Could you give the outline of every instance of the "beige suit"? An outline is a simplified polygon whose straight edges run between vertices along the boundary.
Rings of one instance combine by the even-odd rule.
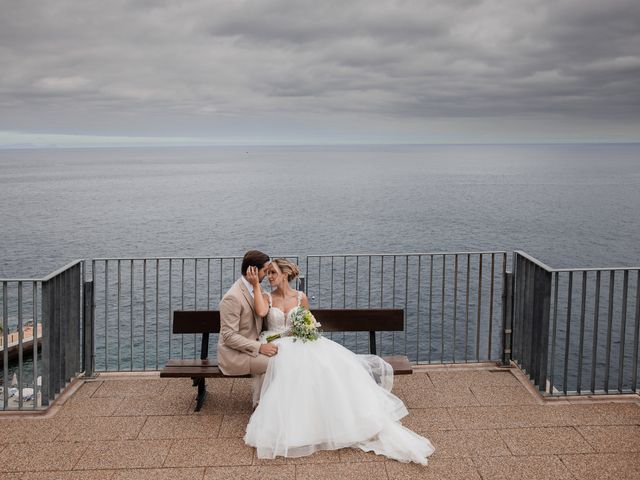
[[[268,357],[259,353],[260,342],[257,340],[262,329],[262,318],[255,314],[252,296],[240,277],[223,297],[219,305],[221,324],[218,346],[218,352],[217,356],[220,370],[226,375],[260,374],[265,372],[268,364]]]

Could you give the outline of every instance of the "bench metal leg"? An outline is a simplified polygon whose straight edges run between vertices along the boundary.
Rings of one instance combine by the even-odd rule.
[[[195,409],[196,412],[200,411],[204,402],[206,395],[206,390],[205,379],[206,378],[202,377],[198,379],[197,388],[198,386],[197,395],[197,399],[196,397],[197,403]]]

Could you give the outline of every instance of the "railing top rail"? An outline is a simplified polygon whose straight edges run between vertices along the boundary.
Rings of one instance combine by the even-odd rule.
[[[610,267],[594,268],[563,268],[553,269],[553,272],[574,272],[607,271],[633,271],[640,270],[640,265],[635,267]]]
[[[202,256],[172,256],[150,257],[106,257],[92,258],[91,261],[115,261],[119,260],[130,261],[153,260],[203,260],[212,259],[210,260],[242,259],[243,255],[231,256],[216,256],[204,255]],[[288,258],[299,258],[299,255],[271,255],[270,258],[277,258],[281,257]]]
[[[547,265],[531,256],[520,250],[515,250],[514,253],[525,258],[533,263],[546,270],[553,273],[554,269],[553,268]]]
[[[308,258],[345,257],[371,256],[375,257],[402,256],[412,256],[445,255],[487,254],[506,254],[507,251],[497,250],[495,251],[475,251],[453,252],[412,252],[408,253],[404,252],[400,253],[360,253],[338,254],[319,254],[307,255]]]
[[[14,283],[17,282],[43,282],[49,280],[70,268],[84,261],[83,259],[77,259],[56,270],[48,275],[42,278],[20,278],[10,279],[12,278],[4,279],[0,278],[0,282]]]

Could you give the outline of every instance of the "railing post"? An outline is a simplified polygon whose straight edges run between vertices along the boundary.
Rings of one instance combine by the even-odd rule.
[[[298,287],[299,290],[306,293],[306,280],[304,276],[299,276],[298,279],[299,280]]]
[[[512,333],[513,321],[513,273],[506,271],[503,277],[503,291],[502,295],[503,309],[502,308],[503,316],[502,320],[503,328],[503,343],[502,366],[509,366],[512,358],[512,341],[513,337]]]
[[[52,311],[52,289],[51,281],[43,281],[42,284],[42,349],[42,371],[41,394],[41,403],[44,407],[49,405],[49,400],[53,390],[52,385],[52,360],[51,355],[52,351],[51,340],[52,339],[51,330],[53,318]]]
[[[95,360],[94,351],[94,310],[93,306],[94,286],[93,281],[88,281],[84,282],[83,299],[84,297],[83,327],[83,368],[85,377],[93,377],[94,373],[94,364]]]

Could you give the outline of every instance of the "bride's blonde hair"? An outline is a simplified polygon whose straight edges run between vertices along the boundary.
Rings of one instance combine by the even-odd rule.
[[[295,279],[300,273],[299,267],[295,264],[284,258],[275,258],[272,262],[276,264],[282,273],[286,273],[288,281]]]

